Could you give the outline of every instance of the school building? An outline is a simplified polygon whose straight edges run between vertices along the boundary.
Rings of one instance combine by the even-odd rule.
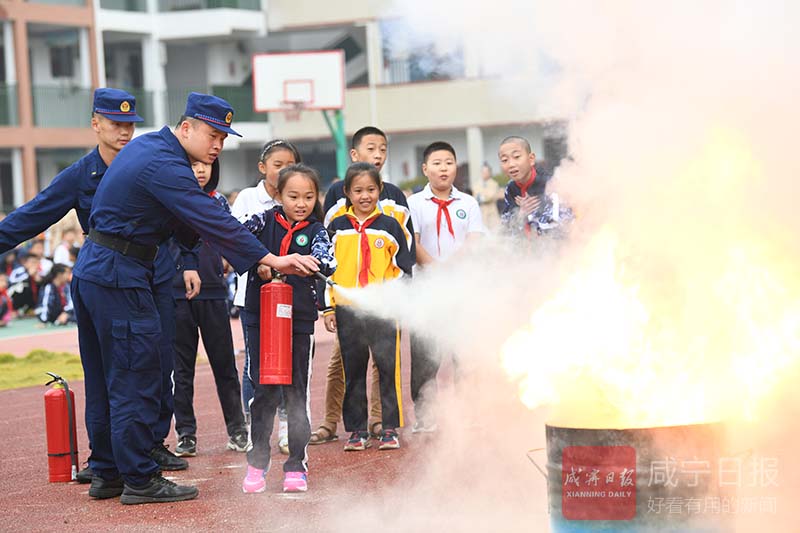
[[[500,138],[513,133],[529,137],[539,158],[555,162],[566,154],[565,132],[559,118],[540,106],[529,78],[508,79],[489,76],[469,41],[443,52],[422,39],[408,40],[409,27],[394,11],[394,0],[339,0],[87,0],[0,0],[2,27],[0,78],[0,209],[8,210],[30,198],[62,168],[93,146],[93,132],[88,128],[92,87],[109,86],[125,89],[137,96],[137,110],[146,121],[136,129],[139,134],[178,121],[189,91],[209,92],[227,99],[235,109],[234,127],[244,138],[229,137],[223,152],[221,190],[228,191],[252,185],[258,178],[256,163],[262,144],[270,138],[281,137],[296,142],[306,162],[318,168],[326,182],[336,175],[334,143],[321,111],[306,111],[294,120],[282,113],[258,113],[253,110],[252,57],[256,53],[340,49],[345,52],[345,125],[348,136],[363,125],[376,125],[390,135],[390,151],[384,175],[397,184],[420,176],[421,152],[430,141],[445,140],[455,145],[465,179],[477,180],[484,160],[499,174],[496,152]],[[528,105],[508,104],[511,94],[531,94]]]

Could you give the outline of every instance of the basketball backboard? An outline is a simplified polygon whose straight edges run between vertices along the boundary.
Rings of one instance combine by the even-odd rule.
[[[253,59],[253,77],[254,109],[258,112],[269,112],[286,111],[291,109],[314,110],[335,110],[343,108],[345,87],[344,74],[345,59],[343,50],[316,51],[254,54]]]

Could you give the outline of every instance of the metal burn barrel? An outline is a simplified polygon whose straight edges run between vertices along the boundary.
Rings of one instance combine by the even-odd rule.
[[[724,432],[722,424],[698,424],[691,425],[629,429],[589,429],[546,426],[548,495],[552,532],[617,532],[640,531],[721,532],[732,530],[731,515],[725,513],[725,503],[734,491],[720,477],[723,456]]]

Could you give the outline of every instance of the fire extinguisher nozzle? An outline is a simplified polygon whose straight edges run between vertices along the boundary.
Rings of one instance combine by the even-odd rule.
[[[318,271],[314,273],[315,276],[327,284],[332,287],[336,285],[336,283],[328,277],[321,273],[321,272]]]

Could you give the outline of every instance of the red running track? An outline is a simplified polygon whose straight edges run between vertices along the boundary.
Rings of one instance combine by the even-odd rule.
[[[195,405],[198,419],[198,456],[190,459],[190,469],[169,474],[175,482],[195,484],[201,489],[199,498],[189,502],[127,506],[114,499],[100,501],[88,498],[88,485],[48,482],[43,414],[43,386],[0,392],[0,434],[3,440],[0,462],[0,504],[3,520],[0,531],[334,531],[376,529],[384,531],[407,531],[442,530],[477,531],[497,530],[542,531],[546,529],[545,493],[539,489],[527,494],[528,488],[544,485],[523,455],[530,442],[517,442],[513,467],[521,480],[499,489],[497,502],[482,496],[471,505],[468,500],[478,489],[469,485],[482,478],[474,475],[475,468],[497,459],[494,440],[475,463],[471,448],[480,443],[489,443],[495,432],[471,428],[475,444],[459,436],[459,452],[442,454],[440,444],[450,438],[442,431],[434,435],[413,435],[409,429],[413,416],[408,390],[408,345],[403,342],[404,406],[408,427],[401,430],[402,449],[382,452],[375,447],[359,453],[343,453],[341,442],[309,447],[309,493],[285,496],[281,491],[283,455],[275,454],[265,494],[245,495],[240,490],[246,464],[245,455],[225,449],[227,439],[209,365],[202,363],[197,368]],[[318,326],[316,356],[313,367],[312,390],[312,428],[320,421],[324,402],[324,377],[333,337]],[[82,414],[78,415],[80,461],[86,461],[88,448]],[[523,516],[502,519],[498,530],[492,524],[509,513],[499,507],[507,504],[510,509],[522,508]],[[84,399],[82,382],[75,382],[77,413],[83,413]],[[428,476],[434,459],[442,464],[442,475]],[[240,325],[234,321],[233,330],[240,346]],[[44,338],[33,337],[27,342],[41,345]],[[472,511],[487,521],[469,517]],[[167,443],[175,448],[174,435]],[[345,437],[343,428],[339,427],[340,439]]]

